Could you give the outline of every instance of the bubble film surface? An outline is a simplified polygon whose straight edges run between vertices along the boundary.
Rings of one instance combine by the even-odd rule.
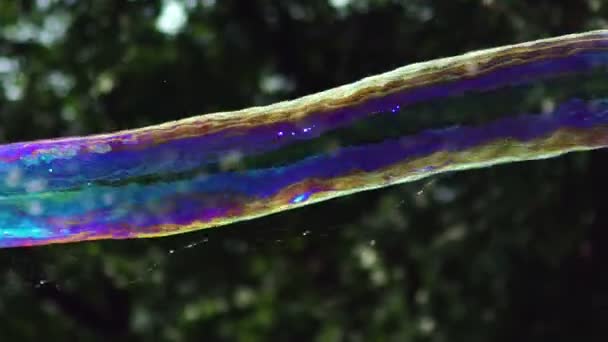
[[[215,113],[149,127],[107,134],[16,143],[0,146],[0,248],[102,239],[119,239],[163,236],[218,226],[266,215],[357,192],[416,180],[436,174],[518,161],[548,158],[569,152],[608,147],[608,31],[596,31],[469,53],[456,57],[415,64],[340,87],[291,101],[231,112]]]

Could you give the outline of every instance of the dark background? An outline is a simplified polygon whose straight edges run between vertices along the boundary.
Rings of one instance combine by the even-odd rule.
[[[0,341],[200,341],[204,340],[361,341],[553,341],[604,340],[608,335],[607,226],[608,216],[608,154],[600,151],[445,175],[428,180],[359,194],[231,226],[161,239],[100,242],[0,250]],[[157,24],[164,3],[151,1],[0,1],[0,141],[7,142],[109,131],[142,126],[213,111],[235,109],[298,97],[418,61],[453,55],[472,50],[605,27],[608,5],[599,0],[424,1],[356,0],[182,1],[187,21],[173,32],[162,32]]]

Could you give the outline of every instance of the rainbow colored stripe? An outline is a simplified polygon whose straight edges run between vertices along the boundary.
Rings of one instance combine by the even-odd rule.
[[[361,191],[419,179],[435,174],[517,161],[548,158],[572,151],[589,150],[608,146],[608,71],[608,31],[595,31],[465,54],[461,56],[411,65],[348,85],[290,101],[232,112],[210,114],[160,125],[108,134],[17,143],[0,146],[0,198],[0,247],[27,246],[101,239],[119,239],[163,236],[218,226],[262,216]]]

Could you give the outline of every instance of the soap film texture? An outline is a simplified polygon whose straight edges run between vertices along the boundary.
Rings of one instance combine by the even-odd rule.
[[[601,148],[608,145],[608,31],[594,31],[481,51],[407,66],[350,84],[294,100],[231,112],[215,113],[138,129],[106,134],[15,143],[0,146],[0,248],[102,239],[119,239],[163,236],[218,226],[262,216],[357,192],[420,179],[436,174],[518,161],[548,158],[569,152]],[[417,126],[407,123],[430,113],[453,114],[460,118],[456,123],[439,118]],[[524,97],[534,91],[542,91],[550,101],[522,105]]]

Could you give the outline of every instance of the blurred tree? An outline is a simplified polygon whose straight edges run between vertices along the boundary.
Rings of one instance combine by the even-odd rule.
[[[229,227],[155,240],[111,241],[1,251],[0,338],[4,341],[44,340],[187,341],[209,340],[432,341],[574,340],[595,335],[604,337],[608,281],[601,267],[606,241],[606,153],[596,152],[539,162],[516,164],[446,176],[430,181],[365,193]],[[466,51],[606,26],[608,7],[601,1],[456,0],[452,1],[332,0],[283,0],[217,1],[213,0],[117,1],[26,0],[0,2],[0,137],[3,142],[94,133],[141,126],[203,113],[258,105],[308,94],[413,62],[462,53]]]

